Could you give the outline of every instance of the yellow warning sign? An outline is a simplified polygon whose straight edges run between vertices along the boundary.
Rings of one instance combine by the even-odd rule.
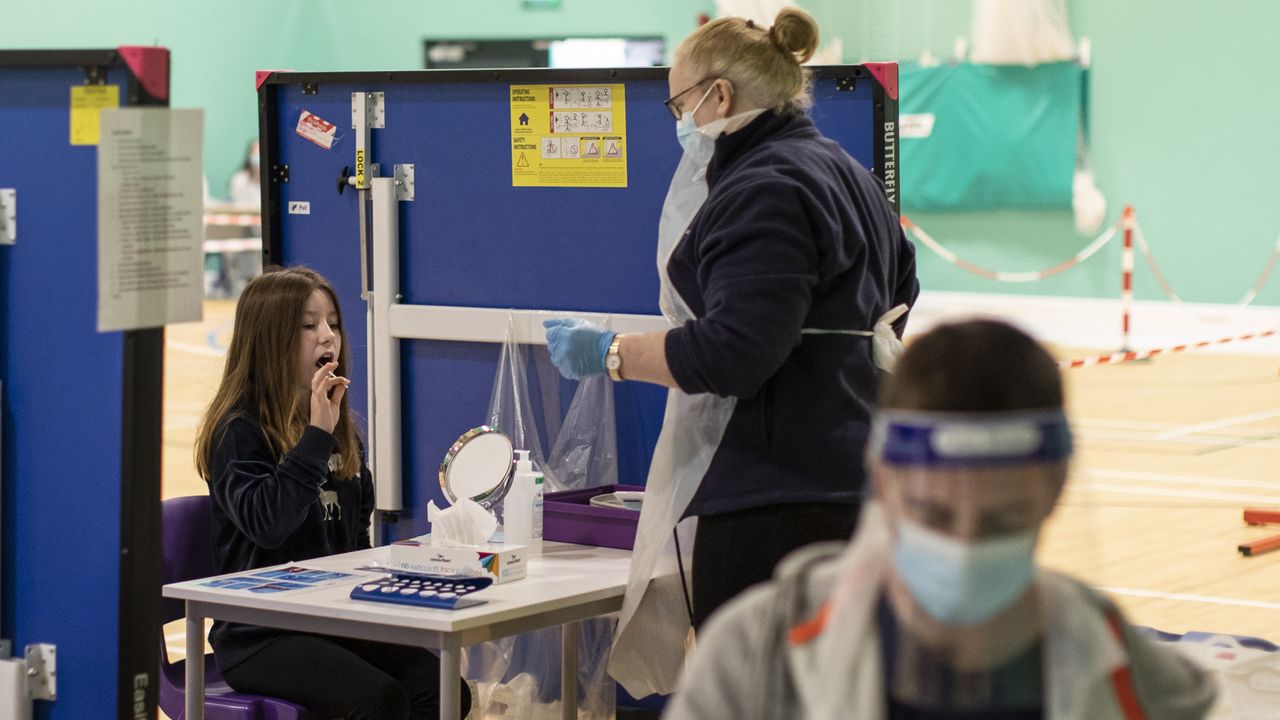
[[[513,187],[627,187],[625,92],[622,84],[604,85],[514,85],[510,87]]]
[[[120,104],[120,88],[116,85],[88,85],[84,86],[71,86],[70,91],[70,145],[99,145],[100,133],[100,111],[105,108],[118,108]]]

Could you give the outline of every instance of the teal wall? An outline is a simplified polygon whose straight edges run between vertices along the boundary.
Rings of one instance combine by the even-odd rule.
[[[1069,0],[1075,34],[1093,39],[1093,132],[1095,165],[1114,220],[1125,203],[1133,204],[1167,276],[1185,300],[1234,303],[1257,277],[1280,231],[1279,134],[1272,119],[1280,112],[1280,85],[1264,74],[1272,64],[1269,29],[1280,26],[1280,4],[1270,0],[1234,0],[1230,3],[1173,5],[1155,0]],[[51,5],[27,0],[7,0],[0,28],[0,48],[98,47],[156,42],[174,50],[174,106],[206,108],[206,167],[213,192],[220,195],[257,127],[253,75],[255,69],[342,70],[406,69],[421,65],[421,39],[427,36],[517,36],[552,34],[660,34],[676,42],[694,27],[696,14],[713,10],[713,0],[564,0],[561,9],[525,11],[518,0],[458,2],[389,0],[362,5],[309,0],[189,2],[69,0]],[[844,39],[846,62],[916,57],[924,46],[945,58],[956,35],[968,34],[968,4],[959,0],[801,0],[820,20],[825,35]],[[1002,270],[1034,270],[1069,257],[1090,240],[1075,234],[1069,212],[1019,213],[920,215],[915,220],[965,259]],[[921,276],[927,289],[1116,297],[1119,290],[1119,245],[1115,244],[1081,267],[1045,281],[1018,285],[999,284],[969,275],[922,251]],[[1139,298],[1161,297],[1151,277],[1140,264],[1136,281]],[[1265,288],[1259,303],[1280,305],[1279,279]]]
[[[211,191],[217,196],[226,196],[228,179],[243,160],[248,142],[258,133],[254,77],[257,69],[289,69],[313,71],[413,69],[422,67],[422,40],[427,37],[508,37],[623,34],[641,36],[662,35],[674,44],[696,27],[698,13],[714,10],[712,0],[563,0],[561,9],[524,11],[519,0],[382,0],[370,3],[345,3],[319,0],[219,0],[210,3],[187,0],[66,0],[56,5],[29,0],[2,0],[0,12],[0,49],[99,48],[130,44],[159,44],[172,50],[173,107],[203,107],[206,112],[205,163]]]
[[[1280,4],[1270,0],[1175,4],[1153,0],[1067,0],[1075,35],[1093,41],[1092,116],[1093,159],[1100,186],[1109,201],[1108,222],[1117,218],[1124,204],[1132,204],[1164,274],[1185,301],[1224,303],[1238,302],[1261,273],[1280,232],[1280,136],[1275,118],[1280,115],[1280,84],[1273,79],[1272,29],[1280,25]],[[949,57],[955,36],[968,34],[968,3],[957,0],[802,0],[828,29],[845,37],[845,61],[916,58],[926,46],[938,57]],[[1070,212],[986,212],[976,214],[912,215],[936,239],[966,259],[994,269],[1018,271],[1044,269],[1070,257],[1092,239],[1075,235]],[[1118,298],[1120,286],[1120,244],[1115,242],[1088,263],[1037,284],[1000,284],[963,272],[922,248],[919,274],[928,289]],[[1137,298],[1164,298],[1140,258],[1135,276]],[[1255,304],[1280,305],[1280,279],[1270,280]]]

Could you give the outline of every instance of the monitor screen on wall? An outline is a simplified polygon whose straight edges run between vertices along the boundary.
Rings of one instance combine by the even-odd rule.
[[[578,37],[574,38],[513,39],[429,39],[424,42],[424,66],[428,69],[519,68],[540,68],[642,67],[661,66],[665,60],[665,40],[660,37]]]

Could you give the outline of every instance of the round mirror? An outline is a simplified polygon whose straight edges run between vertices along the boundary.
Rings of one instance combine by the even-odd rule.
[[[484,425],[466,432],[452,445],[439,468],[439,482],[450,503],[456,503],[458,498],[468,498],[491,510],[505,495],[510,485],[514,469],[513,462],[514,454],[512,441],[499,430]]]

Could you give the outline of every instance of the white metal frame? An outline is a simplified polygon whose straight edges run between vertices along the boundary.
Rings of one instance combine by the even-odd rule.
[[[515,341],[524,344],[546,344],[542,322],[546,318],[580,317],[625,334],[665,330],[670,327],[660,315],[616,314],[548,309],[527,310],[400,304],[399,299],[399,221],[395,181],[389,178],[371,179],[373,287],[369,293],[369,410],[376,506],[379,511],[403,510],[399,341],[403,339],[501,343],[506,339],[510,325],[514,325]],[[509,323],[514,314],[517,322]]]

